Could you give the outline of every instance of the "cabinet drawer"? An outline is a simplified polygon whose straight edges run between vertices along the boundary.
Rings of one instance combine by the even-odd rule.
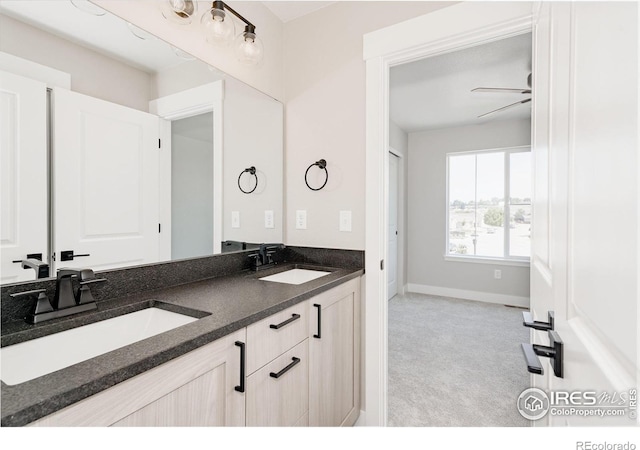
[[[305,340],[247,378],[246,389],[246,426],[293,426],[309,420],[304,418],[308,411],[309,401],[308,392],[308,339]]]
[[[251,374],[284,352],[308,337],[309,318],[308,313],[309,308],[307,300],[251,325],[247,329],[246,372]]]

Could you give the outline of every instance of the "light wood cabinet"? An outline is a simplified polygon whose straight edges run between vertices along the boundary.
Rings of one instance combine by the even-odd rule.
[[[360,411],[360,279],[357,278],[310,299],[311,312],[310,319],[309,360],[309,426],[350,426],[356,422]]]
[[[247,331],[247,363],[246,370],[247,374],[251,374],[308,337],[309,331],[309,302],[304,301],[248,326]]]
[[[243,426],[245,422],[245,395],[234,388],[240,383],[240,351],[235,341],[245,341],[246,329],[242,329],[99,393],[35,422],[30,426]]]
[[[309,402],[308,393],[309,380],[308,363],[308,339],[300,343],[248,377],[247,381],[246,426],[301,426],[308,423],[307,415]]]
[[[356,278],[321,294],[168,362],[30,424],[34,426],[258,426],[348,426],[355,424],[360,411],[360,278]],[[245,389],[235,389],[243,384]]]

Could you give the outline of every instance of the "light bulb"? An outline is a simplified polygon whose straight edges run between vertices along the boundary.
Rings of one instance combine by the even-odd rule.
[[[197,13],[197,2],[192,0],[163,0],[160,4],[161,13],[168,21],[180,24],[190,24],[194,15]]]
[[[202,16],[201,21],[201,26],[207,42],[211,44],[224,46],[227,45],[232,41],[235,34],[235,26],[232,19],[223,9],[213,8]]]
[[[237,37],[235,43],[235,49],[236,55],[239,61],[245,64],[254,66],[259,64],[261,62],[264,55],[264,47],[261,40],[256,35],[254,32],[245,30],[246,31]]]

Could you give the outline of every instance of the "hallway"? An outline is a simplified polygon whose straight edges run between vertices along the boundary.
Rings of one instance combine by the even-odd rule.
[[[522,324],[521,309],[494,304],[409,293],[389,300],[388,378],[388,426],[530,426],[529,422],[520,415],[516,408],[516,399],[523,390],[529,387],[529,377],[519,344],[529,341],[529,332]]]

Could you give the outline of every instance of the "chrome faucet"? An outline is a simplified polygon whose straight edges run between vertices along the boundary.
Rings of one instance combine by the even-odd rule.
[[[78,269],[65,268],[57,270],[56,289],[53,301],[48,298],[44,289],[28,291],[9,295],[14,298],[25,297],[37,297],[35,304],[25,319],[29,323],[33,324],[78,313],[92,310],[98,307],[91,293],[89,285],[95,283],[106,282],[106,279],[96,279],[94,272],[90,269]],[[77,278],[79,287],[74,295],[73,278]]]

